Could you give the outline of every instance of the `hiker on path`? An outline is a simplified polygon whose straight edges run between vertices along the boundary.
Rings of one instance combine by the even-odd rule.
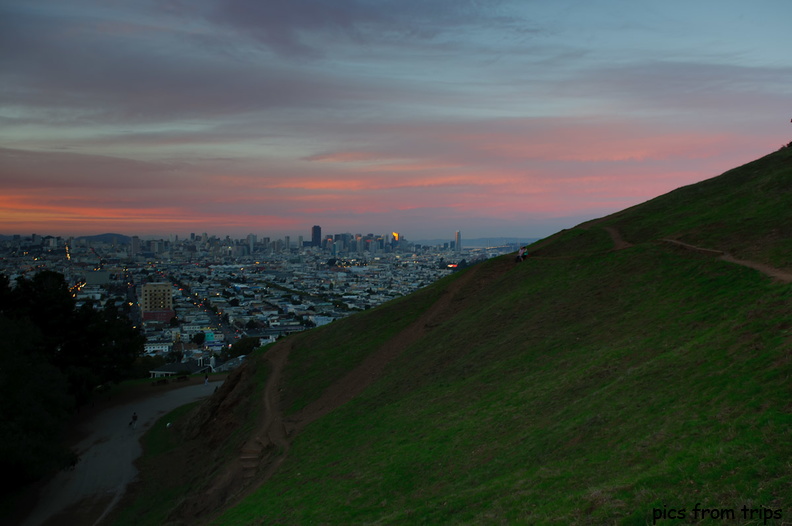
[[[128,426],[133,429],[135,430],[138,417],[136,413],[137,412],[133,412],[131,419],[131,420]]]

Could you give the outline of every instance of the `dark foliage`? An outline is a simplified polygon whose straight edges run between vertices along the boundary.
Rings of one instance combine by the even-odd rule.
[[[43,270],[31,278],[20,278],[13,289],[7,276],[0,274],[0,355],[0,471],[11,475],[4,478],[0,490],[7,490],[35,480],[70,462],[70,453],[61,443],[64,426],[75,410],[86,403],[97,387],[128,378],[143,345],[144,338],[118,310],[111,306],[99,310],[86,305],[78,309],[62,274]]]
[[[259,338],[255,337],[245,337],[232,344],[228,352],[228,357],[231,358],[237,357],[241,355],[250,355],[256,348],[260,347]]]

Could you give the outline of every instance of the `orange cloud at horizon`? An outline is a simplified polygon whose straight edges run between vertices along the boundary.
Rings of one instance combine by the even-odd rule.
[[[67,200],[53,204],[47,204],[41,200],[22,195],[0,195],[0,232],[5,233],[39,232],[43,234],[72,235],[76,233],[101,233],[112,231],[131,234],[180,230],[188,227],[201,225],[205,227],[211,226],[215,228],[239,228],[265,223],[267,227],[280,228],[294,228],[298,223],[291,219],[266,215],[246,216],[221,213],[210,213],[174,207],[151,207],[144,209],[137,207],[104,207],[99,202],[96,206],[76,205],[69,205]]]

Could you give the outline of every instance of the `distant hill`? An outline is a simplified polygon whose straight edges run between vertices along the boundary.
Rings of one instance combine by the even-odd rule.
[[[123,245],[129,244],[131,242],[131,238],[125,235],[112,233],[106,233],[104,234],[89,236],[82,236],[75,238],[79,240],[86,240],[89,242],[94,242],[110,244]]]
[[[211,520],[217,524],[500,524],[668,524],[667,518],[685,513],[685,522],[705,523],[699,509],[716,510],[720,524],[783,524],[792,519],[789,460],[792,456],[792,399],[790,395],[792,320],[792,148],[786,148],[715,178],[677,190],[621,212],[565,230],[533,244],[526,260],[518,264],[509,256],[490,259],[397,300],[316,329],[290,336],[249,356],[246,365],[230,375],[218,392],[190,415],[173,421],[171,446],[143,465],[136,501],[122,511],[122,524],[192,523]],[[162,422],[152,432],[167,434]]]

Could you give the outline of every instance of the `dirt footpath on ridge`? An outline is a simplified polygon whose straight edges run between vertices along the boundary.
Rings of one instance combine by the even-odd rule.
[[[738,259],[725,251],[701,247],[682,242],[675,239],[665,238],[660,241],[669,243],[693,251],[705,254],[716,256],[721,260],[754,269],[774,279],[787,283],[792,282],[792,273],[782,270],[763,263],[753,261]],[[633,245],[623,239],[620,232],[615,227],[603,227],[610,235],[614,244],[614,249],[619,250],[631,247]]]
[[[792,273],[758,262],[738,259],[726,252],[719,250],[705,248],[692,245],[673,239],[663,239],[663,241],[697,252],[718,256],[720,260],[751,268],[782,282],[788,283],[792,282]]]

